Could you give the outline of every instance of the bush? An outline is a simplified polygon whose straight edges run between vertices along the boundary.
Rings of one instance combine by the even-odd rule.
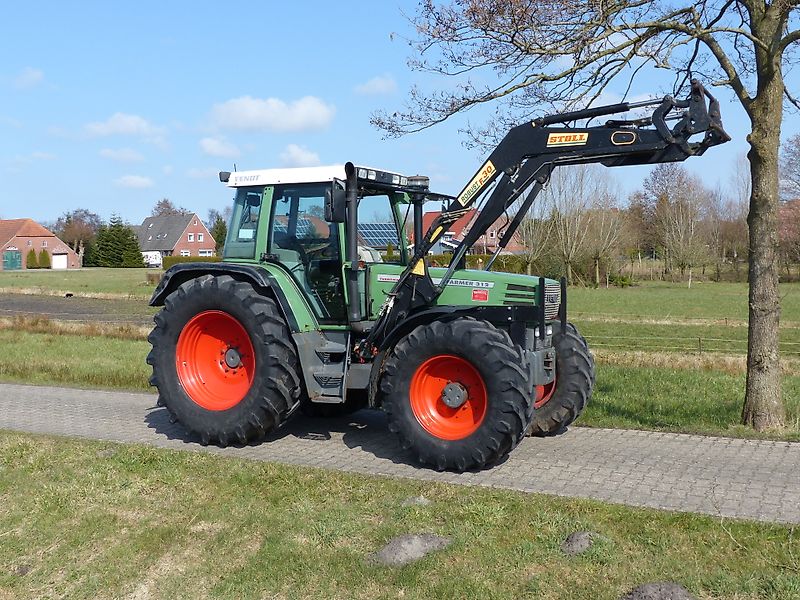
[[[35,269],[39,268],[36,252],[34,249],[30,249],[26,256],[26,269]]]
[[[609,274],[608,279],[609,284],[614,286],[623,288],[628,287],[634,285],[633,279],[629,276],[620,274]]]
[[[215,256],[206,257],[194,256],[184,257],[186,256],[169,256],[163,258],[162,265],[163,269],[165,270],[179,263],[202,262],[218,262],[222,260],[221,257]]]
[[[51,266],[50,256],[46,250],[42,249],[39,254],[38,259],[38,268],[45,269],[49,269]]]

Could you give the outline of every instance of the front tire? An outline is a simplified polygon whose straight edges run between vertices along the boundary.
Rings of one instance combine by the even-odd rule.
[[[562,431],[577,419],[591,398],[595,379],[594,359],[585,340],[571,323],[567,323],[566,329],[562,332],[560,321],[553,324],[553,343],[556,350],[556,378],[553,383],[547,386],[536,386],[535,410],[529,431],[529,435],[540,436],[554,435]]]
[[[228,275],[216,276],[206,275],[184,283],[167,297],[164,308],[154,317],[156,325],[148,338],[153,347],[146,361],[154,368],[150,383],[159,389],[159,405],[165,406],[172,416],[204,444],[215,443],[223,447],[234,442],[242,444],[262,438],[282,424],[298,401],[300,390],[297,355],[290,338],[289,330],[276,304],[271,298],[258,294],[249,283],[237,281]]]
[[[397,434],[404,449],[411,449],[421,462],[441,470],[449,469],[461,472],[492,465],[500,461],[520,442],[531,419],[532,401],[528,374],[522,367],[522,354],[506,333],[487,322],[468,318],[459,318],[448,322],[435,322],[417,327],[397,344],[387,360],[381,382],[382,404],[387,415],[389,429]]]

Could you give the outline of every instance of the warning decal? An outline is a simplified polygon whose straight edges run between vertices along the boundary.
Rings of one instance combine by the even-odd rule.
[[[472,289],[472,302],[488,302],[489,297],[489,293],[487,289]]]

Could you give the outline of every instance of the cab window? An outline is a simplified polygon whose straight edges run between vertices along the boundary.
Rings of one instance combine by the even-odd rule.
[[[224,248],[224,258],[237,258],[254,259],[256,252],[257,233],[263,198],[263,188],[246,187],[237,189],[234,205]]]

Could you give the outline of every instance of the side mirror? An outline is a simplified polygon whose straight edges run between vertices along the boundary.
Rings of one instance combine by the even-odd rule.
[[[325,192],[324,211],[325,220],[332,223],[344,223],[346,220],[346,195],[344,190],[339,182],[334,181],[331,186]]]

